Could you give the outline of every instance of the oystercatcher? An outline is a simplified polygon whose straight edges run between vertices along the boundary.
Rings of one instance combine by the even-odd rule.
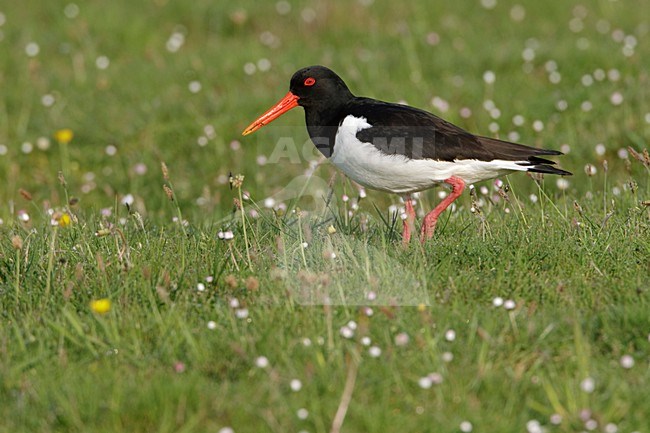
[[[395,193],[403,196],[407,215],[403,228],[403,242],[409,243],[415,215],[410,194],[443,183],[451,185],[451,193],[423,218],[420,238],[422,242],[432,236],[439,215],[460,196],[466,185],[492,178],[514,171],[534,172],[547,174],[568,175],[573,174],[552,166],[556,163],[542,157],[548,155],[562,155],[559,151],[534,148],[493,138],[474,135],[428,112],[413,107],[354,96],[340,77],[330,69],[322,66],[312,66],[298,70],[290,80],[290,90],[281,100],[242,131],[244,136],[250,134],[296,106],[303,106],[305,113],[307,130],[314,145],[338,168],[354,181],[368,188]]]

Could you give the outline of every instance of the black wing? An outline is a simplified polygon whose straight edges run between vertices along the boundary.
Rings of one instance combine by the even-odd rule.
[[[430,159],[444,161],[451,161],[464,159],[521,161],[523,165],[529,166],[531,171],[551,172],[557,174],[571,174],[549,166],[556,163],[538,156],[543,155],[562,155],[557,151],[540,149],[496,139],[477,136],[428,112],[410,106],[388,103],[367,98],[356,98],[345,110],[356,117],[364,117],[372,127],[358,132],[356,137],[363,142],[371,143],[384,153],[391,154],[401,154],[413,159]]]

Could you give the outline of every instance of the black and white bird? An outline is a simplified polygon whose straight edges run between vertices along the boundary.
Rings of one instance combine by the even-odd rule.
[[[554,167],[554,162],[543,157],[549,155],[562,155],[560,151],[540,149],[496,139],[474,135],[426,111],[405,105],[384,102],[373,99],[354,96],[340,77],[330,69],[322,66],[312,66],[298,70],[291,79],[289,91],[279,102],[243,130],[243,135],[250,134],[296,106],[303,106],[305,113],[307,130],[313,143],[331,162],[351,179],[364,187],[403,195],[407,214],[403,229],[403,242],[409,243],[415,215],[410,194],[431,188],[441,183],[449,184],[453,190],[423,220],[420,238],[422,242],[432,236],[439,215],[460,196],[466,185],[516,171],[563,175],[572,173]]]

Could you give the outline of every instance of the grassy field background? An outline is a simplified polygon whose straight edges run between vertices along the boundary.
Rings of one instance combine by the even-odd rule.
[[[123,1],[109,2],[4,2],[0,11],[0,432],[393,432],[647,432],[650,421],[650,210],[648,139],[650,135],[649,8],[645,1],[567,1],[375,2]],[[246,125],[286,93],[292,72],[309,64],[325,64],[339,73],[356,94],[423,107],[472,131],[566,152],[558,161],[574,177],[535,179],[519,174],[477,185],[474,194],[466,193],[443,218],[431,243],[401,248],[398,198],[370,191],[365,195],[312,151],[299,109],[245,139],[240,134]],[[418,197],[417,212],[430,210],[440,198],[436,189]],[[229,182],[231,173],[244,175],[243,184]]]

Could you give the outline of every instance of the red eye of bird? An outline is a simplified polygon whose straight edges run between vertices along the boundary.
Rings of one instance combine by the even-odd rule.
[[[309,77],[305,79],[304,84],[306,86],[311,86],[315,84],[316,80],[314,78],[310,77]]]

